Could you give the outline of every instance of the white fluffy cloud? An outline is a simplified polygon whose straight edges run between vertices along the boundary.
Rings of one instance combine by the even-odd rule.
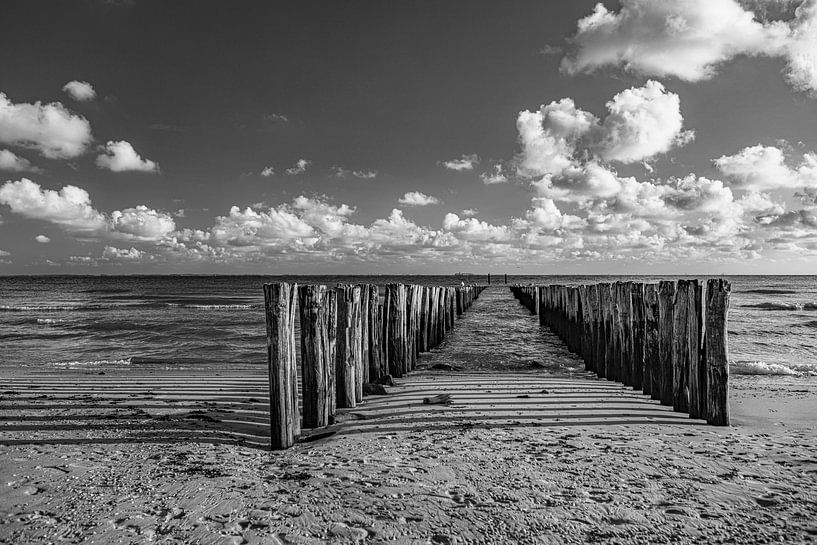
[[[2,149],[0,152],[0,170],[19,172],[38,172],[40,169],[32,165],[27,159],[20,157],[8,150]]]
[[[475,166],[479,164],[480,160],[478,154],[463,154],[460,158],[444,161],[441,163],[444,168],[456,171],[468,171],[473,170]]]
[[[427,195],[418,191],[406,192],[398,201],[401,204],[411,206],[423,206],[440,204],[440,200],[435,197]]]
[[[34,237],[36,242],[45,244],[51,242],[50,238],[44,235],[38,235]]]
[[[96,93],[92,85],[89,82],[73,80],[65,84],[62,90],[71,96],[75,101],[90,101],[96,98]]]
[[[581,167],[581,163],[589,157],[600,160],[630,163],[644,160],[666,152],[675,146],[687,143],[692,138],[693,132],[683,130],[683,118],[680,112],[680,101],[678,95],[667,91],[660,82],[648,81],[644,86],[623,90],[607,102],[608,115],[601,121],[592,113],[578,109],[572,99],[566,98],[544,105],[537,111],[522,111],[517,118],[517,127],[522,151],[517,158],[518,172],[524,176],[560,175]]]
[[[267,177],[274,176],[275,172],[273,167],[269,166],[265,166],[262,170],[260,174],[262,175],[260,176]]]
[[[714,160],[714,164],[724,175],[734,188],[752,191],[768,191],[778,189],[796,189],[817,188],[817,154],[812,152],[804,154],[800,163],[794,168],[787,166],[784,151],[774,146],[764,146],[760,144],[745,148],[738,153],[730,156],[722,156]]]
[[[151,172],[159,172],[159,165],[153,161],[147,159],[143,159],[134,149],[130,143],[126,141],[108,141],[104,148],[104,153],[99,155],[96,160],[96,165],[100,168],[110,170],[114,172],[132,171]]]
[[[787,64],[786,77],[796,88],[813,92],[817,89],[817,1],[802,0],[793,17],[786,21],[759,21],[751,10],[735,0],[687,0],[676,2],[659,2],[651,0],[622,0],[620,11],[611,11],[599,2],[591,14],[579,20],[577,32],[570,40],[573,50],[562,61],[562,69],[569,73],[590,72],[605,66],[619,66],[631,71],[652,76],[674,76],[691,82],[712,77],[719,65],[739,55],[782,57]]]
[[[295,162],[297,163],[292,167],[285,170],[288,175],[297,175],[302,173],[306,171],[311,165],[311,161],[302,158]]]
[[[93,207],[88,191],[72,185],[63,186],[59,191],[43,188],[38,184],[28,179],[24,178],[18,181],[9,181],[0,186],[0,203],[9,207],[12,212],[28,218],[46,221],[60,226],[71,232],[87,238],[135,240],[144,241],[158,241],[170,235],[175,229],[175,223],[171,216],[163,212],[159,212],[142,205],[120,211],[114,211],[109,215],[98,211]]]
[[[505,174],[503,164],[495,164],[492,170],[480,174],[480,178],[484,184],[488,185],[505,183],[509,180]]]
[[[10,101],[4,93],[0,93],[0,143],[27,148],[35,149],[45,157],[55,159],[73,158],[83,154],[92,140],[90,123],[82,116],[72,113],[59,102],[44,104],[40,102],[15,104]]]

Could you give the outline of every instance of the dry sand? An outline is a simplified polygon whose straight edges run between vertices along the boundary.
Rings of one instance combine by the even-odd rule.
[[[260,370],[240,369],[216,376],[211,372],[120,369],[102,375],[86,371],[0,371],[0,541],[8,543],[316,543],[328,541],[411,543],[486,543],[805,542],[817,538],[817,450],[814,445],[817,384],[814,380],[736,376],[731,404],[737,426],[719,429],[687,418],[617,384],[582,375],[470,373],[423,371],[399,382],[386,397],[370,397],[360,408],[344,412],[333,436],[302,443],[285,452],[270,453],[262,448],[266,431],[265,378]],[[421,398],[443,392],[453,394],[451,406],[424,405]]]

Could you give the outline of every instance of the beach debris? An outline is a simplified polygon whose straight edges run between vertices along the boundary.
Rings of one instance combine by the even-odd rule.
[[[365,383],[363,386],[363,391],[364,395],[388,395],[388,392],[383,385],[379,384],[371,383]]]
[[[375,380],[374,383],[387,386],[393,386],[395,385],[393,379],[391,375],[385,375]]]
[[[434,405],[434,404],[447,405],[451,404],[452,399],[450,394],[441,394],[430,397],[423,398],[423,404]]]
[[[460,366],[442,363],[437,363],[428,368],[430,369],[448,371],[460,371],[464,369]]]
[[[331,430],[327,431],[309,434],[311,435],[301,437],[300,442],[312,442],[327,438],[332,436],[336,434],[336,430]]]

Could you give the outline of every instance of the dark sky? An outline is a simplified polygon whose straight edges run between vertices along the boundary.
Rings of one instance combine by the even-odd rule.
[[[639,162],[607,163],[620,176],[634,176],[640,181],[688,175],[722,178],[711,160],[757,144],[774,145],[784,139],[793,158],[817,147],[814,99],[786,84],[781,59],[741,55],[720,65],[714,78],[693,82],[607,67],[572,75],[558,69],[579,20],[592,12],[595,1],[400,1],[315,1],[259,2],[166,1],[84,2],[4,1],[0,18],[0,90],[13,104],[57,103],[89,123],[92,135],[85,152],[69,158],[46,158],[32,143],[0,139],[0,147],[32,163],[32,172],[0,171],[0,183],[28,178],[45,191],[71,185],[87,190],[92,208],[105,217],[140,205],[173,218],[174,228],[158,236],[85,229],[0,200],[0,272],[240,272],[268,270],[271,264],[292,272],[327,271],[454,271],[473,263],[532,271],[545,267],[597,272],[624,268],[653,272],[683,262],[703,270],[730,260],[739,268],[745,255],[675,252],[663,259],[652,251],[638,264],[626,265],[599,248],[586,255],[558,253],[554,248],[525,248],[513,222],[537,205],[530,177],[516,177],[514,160],[521,152],[516,122],[519,112],[570,96],[577,107],[604,118],[613,95],[655,79],[679,97],[684,129],[695,130],[695,140],[649,159],[652,174]],[[263,234],[245,217],[237,228],[254,240],[225,236],[216,243],[211,232],[233,206],[263,214],[271,209],[292,211],[297,196],[336,207],[334,219],[369,231],[361,233],[277,234],[275,222]],[[95,164],[108,141],[127,141],[140,156],[159,164],[158,172],[110,171]],[[369,232],[374,222],[388,218],[395,207],[423,233],[398,233],[411,241],[394,245]],[[472,212],[483,225],[508,230],[503,239],[462,233],[443,227],[448,212],[463,220]],[[89,82],[97,94],[93,100],[75,101],[61,89],[69,81]],[[402,205],[397,200],[415,190],[442,202],[425,206]],[[452,171],[441,163],[474,154],[480,158],[472,170]],[[485,185],[479,176],[501,163],[508,182]],[[556,200],[562,213],[580,215],[590,204]],[[286,174],[302,158],[310,162],[304,173]],[[793,208],[792,190],[779,195],[779,201]],[[355,209],[353,214],[336,213],[342,202]],[[613,252],[616,241],[593,241]],[[46,235],[50,243],[33,242],[36,235]],[[267,166],[275,170],[272,176],[260,175]]]

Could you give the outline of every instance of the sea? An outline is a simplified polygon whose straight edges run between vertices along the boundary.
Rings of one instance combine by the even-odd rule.
[[[461,282],[487,284],[487,276],[201,276],[185,275],[139,276],[0,276],[0,366],[58,368],[96,368],[149,365],[160,367],[266,365],[266,347],[262,284],[269,282],[290,282],[333,285],[342,283],[457,285]],[[728,326],[730,373],[740,375],[783,375],[791,377],[817,377],[817,276],[728,276],[732,286]],[[669,277],[649,276],[507,276],[508,284],[571,284],[620,281],[655,282]],[[516,341],[494,344],[493,351],[514,350]],[[489,304],[513,305],[515,300],[495,295]],[[505,283],[504,275],[492,276],[493,285]],[[480,318],[477,310],[473,310],[477,324]],[[493,309],[492,317],[503,309]]]

